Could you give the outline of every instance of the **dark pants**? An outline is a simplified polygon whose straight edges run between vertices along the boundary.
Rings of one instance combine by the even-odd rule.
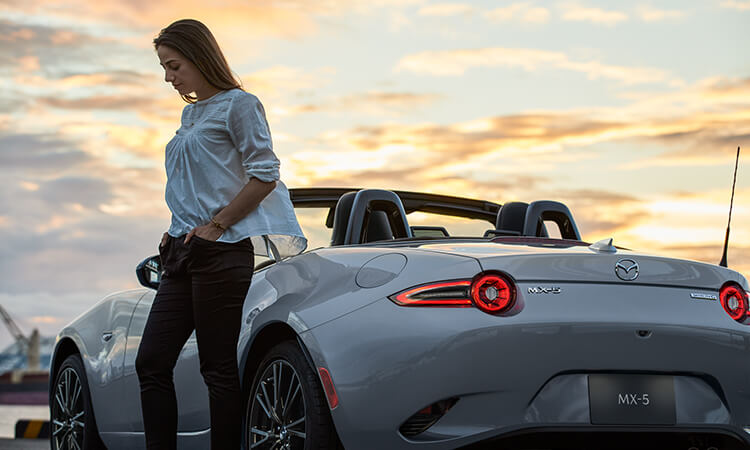
[[[200,361],[200,370],[209,391],[210,403],[211,448],[215,450],[240,450],[242,405],[236,352],[241,322],[242,306],[251,281],[253,270],[253,249],[249,238],[237,243],[212,242],[193,236],[187,246],[183,243],[185,235],[177,238],[170,237],[160,251],[164,272],[147,321],[136,359],[136,369],[140,382],[143,419],[148,450],[176,449],[177,417],[177,402],[173,381],[173,370],[183,345],[195,329]]]

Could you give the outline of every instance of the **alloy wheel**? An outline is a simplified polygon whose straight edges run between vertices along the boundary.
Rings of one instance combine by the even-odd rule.
[[[75,450],[82,450],[83,446],[85,423],[85,411],[82,393],[82,386],[80,378],[74,369],[67,366],[58,377],[54,392],[52,411],[52,438],[56,449]]]
[[[302,386],[298,373],[286,360],[279,359],[273,361],[267,366],[254,389],[251,400],[248,404],[248,428],[249,448],[254,449],[281,450],[295,450],[304,448],[306,435],[305,428],[306,410]]]

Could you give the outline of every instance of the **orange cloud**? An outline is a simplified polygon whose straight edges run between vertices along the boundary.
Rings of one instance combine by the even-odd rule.
[[[587,144],[627,125],[594,120],[572,114],[540,113],[535,114],[503,116],[483,119],[482,123],[472,122],[449,125],[407,125],[385,124],[377,126],[363,126],[340,132],[329,132],[317,137],[314,143],[326,150],[297,151],[290,155],[285,164],[295,182],[309,185],[353,182],[357,185],[375,180],[388,186],[396,182],[410,184],[406,188],[425,185],[445,189],[447,179],[461,184],[460,178],[474,179],[474,186],[485,186],[488,191],[528,188],[536,177],[527,177],[520,183],[519,174],[507,171],[514,166],[513,161],[526,161],[530,154],[545,155],[536,159],[541,163],[553,164],[585,157],[577,152],[560,152],[562,146]]]
[[[19,58],[17,63],[19,67],[22,72],[32,72],[36,71],[40,69],[39,59],[34,56],[26,56]]]
[[[568,21],[579,21],[612,26],[620,22],[628,20],[627,14],[617,11],[608,11],[598,8],[590,7],[586,7],[577,2],[567,2],[562,5],[563,12],[562,19]]]
[[[157,85],[160,81],[155,75],[142,73],[131,71],[119,70],[119,71],[84,73],[77,74],[64,77],[59,80],[62,87],[82,87],[105,86],[109,87],[120,86],[132,86]]]
[[[744,0],[746,1],[734,0],[726,0],[721,2],[721,7],[731,9],[742,11],[746,11],[750,10],[750,1]]]
[[[34,324],[56,324],[61,322],[61,319],[59,317],[49,316],[33,316],[28,319],[28,321]]]
[[[124,96],[117,96],[107,95],[105,96],[93,96],[78,98],[41,97],[36,100],[44,106],[61,109],[86,110],[116,110],[139,109],[153,106],[152,99],[146,97]]]
[[[174,131],[170,129],[166,130],[149,127],[140,127],[109,124],[101,130],[106,133],[107,137],[116,147],[125,149],[134,155],[160,161],[164,159],[164,147],[169,140],[174,135]],[[173,127],[177,128],[178,124]]]
[[[369,92],[349,95],[316,103],[299,105],[286,108],[281,112],[285,114],[311,113],[324,111],[329,112],[348,113],[352,111],[375,115],[404,113],[434,103],[443,97],[436,94],[422,94],[406,92],[385,92],[373,91]]]
[[[735,100],[746,101],[750,99],[750,78],[738,79],[730,79],[722,77],[716,77],[700,82],[697,87],[698,93],[705,97],[720,98],[724,99],[730,97]]]
[[[25,190],[34,192],[39,190],[39,185],[40,184],[31,182],[25,181],[24,181],[20,183],[20,186]]]
[[[647,22],[657,22],[667,20],[671,20],[680,19],[684,17],[686,13],[684,11],[674,10],[661,10],[648,5],[642,5],[637,8],[637,11],[641,19]]]
[[[649,249],[657,253],[667,252],[677,257],[687,258],[716,264],[720,258],[727,222],[727,215],[729,208],[730,186],[719,189],[693,193],[657,194],[642,200],[640,207],[649,213],[646,218],[626,228],[620,232],[621,239],[636,247]],[[750,248],[743,243],[750,242],[750,228],[743,225],[750,221],[750,210],[745,199],[750,198],[750,188],[739,188],[735,194],[735,200],[730,238],[730,267],[750,275]]]
[[[15,42],[21,40],[29,40],[34,39],[35,35],[34,31],[29,28],[20,28],[6,34],[0,34],[0,41],[11,42]]]
[[[564,69],[586,74],[589,79],[612,79],[627,85],[636,84],[677,81],[665,70],[656,68],[609,65],[595,61],[573,61],[565,53],[533,49],[492,47],[490,48],[438,51],[423,52],[405,56],[400,60],[395,69],[396,72],[405,70],[413,72],[439,76],[456,76],[464,74],[469,69],[479,67],[502,67],[519,68],[529,71]]]
[[[74,23],[67,27],[63,25],[59,26],[51,26],[35,24],[30,25],[9,20],[0,20],[0,41],[10,41],[15,49],[32,50],[38,50],[43,47],[77,47],[87,43],[106,42],[113,42],[104,38],[87,35],[74,30],[76,24]]]
[[[450,18],[459,15],[469,15],[477,13],[489,20],[493,22],[508,22],[515,21],[521,23],[532,24],[539,24],[548,22],[550,14],[548,9],[541,7],[535,7],[529,2],[521,2],[485,11],[473,6],[461,3],[441,3],[429,4],[422,7],[417,11],[417,15],[424,16],[443,17]]]
[[[642,207],[643,199],[633,195],[601,189],[558,189],[552,190],[546,189],[544,183],[529,191],[521,200],[530,201],[546,198],[556,199],[565,203],[569,206],[584,238],[595,241],[617,232],[622,229],[634,225],[649,216],[649,212]]]
[[[241,76],[244,88],[256,94],[262,100],[268,97],[276,97],[285,96],[307,90],[319,89],[328,85],[333,81],[333,77],[336,73],[336,69],[331,67],[323,67],[311,70],[287,66],[276,65]]]
[[[59,30],[52,35],[50,39],[54,45],[62,46],[77,42],[81,39],[80,34],[73,32],[69,30]]]
[[[589,143],[598,136],[605,136],[624,128],[627,124],[589,118],[573,113],[563,113],[545,112],[493,117],[484,119],[484,128],[478,128],[472,123],[461,123],[453,125],[420,125],[408,126],[390,125],[354,128],[349,134],[349,142],[361,150],[377,150],[384,145],[395,144],[408,144],[426,149],[433,153],[449,153],[456,155],[478,154],[519,148],[530,149],[540,145],[575,143]]]
[[[547,172],[556,170],[556,166],[596,158],[602,144],[616,143],[636,149],[630,163],[622,163],[613,170],[632,170],[650,166],[718,165],[727,163],[739,142],[746,142],[750,136],[750,82],[746,80],[715,79],[702,81],[681,91],[658,95],[653,92],[627,107],[563,111],[542,111],[511,115],[478,118],[470,121],[444,125],[387,123],[326,132],[303,143],[305,150],[292,152],[285,161],[285,171],[295,183],[306,185],[335,184],[339,185],[371,183],[389,186],[395,184],[404,189],[443,189],[445,180],[457,178],[470,181],[455,180],[456,186],[476,192],[502,192],[521,193]],[[616,206],[609,218],[599,212],[587,220],[594,230],[618,230],[615,225],[624,223],[616,216],[623,208],[630,212],[629,228],[639,219],[651,215],[653,209],[632,199],[610,200]],[[516,168],[528,163],[529,158],[534,158],[535,177],[520,183]],[[639,152],[644,143],[654,144],[663,151],[654,153],[652,144]],[[571,196],[572,201],[580,203],[585,196],[578,193]],[[652,105],[675,102],[672,107],[656,108]],[[593,203],[584,203],[581,209],[591,209]],[[502,180],[494,185],[488,184],[490,180]],[[309,112],[316,112],[319,108],[311,107]]]
[[[48,9],[46,13],[56,18],[75,23],[85,22],[96,25],[107,23],[124,27],[131,30],[141,30],[152,38],[161,28],[178,19],[188,17],[196,18],[207,24],[216,34],[220,42],[228,42],[239,36],[256,38],[269,35],[293,38],[316,32],[317,26],[308,9],[319,11],[323,8],[312,8],[291,2],[276,4],[258,1],[230,0],[210,5],[200,0],[168,0],[157,2],[139,0],[139,1],[116,2],[112,1],[91,2],[87,0],[69,0],[63,8]],[[12,9],[28,14],[38,13],[39,5],[32,1],[11,5]],[[54,43],[59,44],[68,43],[75,36],[63,31],[54,36]],[[150,45],[150,39],[146,39],[144,46]]]
[[[418,10],[418,15],[428,16],[449,17],[461,14],[468,14],[474,12],[474,7],[461,3],[438,3],[434,4],[430,4],[422,7]]]
[[[346,104],[373,103],[397,107],[411,107],[415,105],[421,105],[430,103],[441,97],[436,94],[421,94],[405,92],[368,92],[363,94],[357,94],[343,97],[342,103]]]
[[[545,8],[533,6],[527,2],[516,3],[506,6],[493,9],[485,12],[483,16],[494,22],[509,22],[515,20],[525,23],[532,23],[539,24],[548,22],[550,14],[549,10]]]
[[[717,236],[714,244],[696,245],[684,244],[672,245],[668,244],[656,247],[652,251],[656,254],[665,254],[673,257],[694,260],[716,265],[721,259],[723,248],[723,235]],[[750,247],[744,246],[736,240],[730,239],[727,261],[729,268],[743,274],[746,278],[750,278]]]
[[[617,112],[618,117],[630,117],[629,121],[635,122],[638,117],[643,126],[640,132],[630,135],[658,142],[665,149],[661,154],[628,163],[627,168],[632,169],[655,166],[694,165],[711,165],[722,164],[726,160],[715,157],[719,154],[728,156],[734,153],[737,147],[747,143],[750,138],[750,79],[715,78],[701,81],[682,91],[664,94],[646,93],[633,96],[637,101]],[[601,113],[609,117],[614,111]]]

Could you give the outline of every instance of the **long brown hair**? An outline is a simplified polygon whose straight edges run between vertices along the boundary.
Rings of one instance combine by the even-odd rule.
[[[241,83],[233,74],[216,40],[208,28],[202,22],[192,19],[183,19],[174,22],[160,31],[159,35],[153,40],[155,48],[164,45],[178,51],[196,66],[208,83],[219,90],[226,90],[236,88],[242,89]],[[187,94],[181,96],[188,104],[197,102],[197,97]]]

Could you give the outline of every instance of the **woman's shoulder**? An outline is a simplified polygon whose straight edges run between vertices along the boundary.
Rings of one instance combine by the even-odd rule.
[[[239,88],[235,88],[226,91],[225,95],[229,98],[231,98],[233,103],[244,104],[251,104],[260,103],[260,100],[255,95],[244,90]]]
[[[228,117],[259,117],[265,115],[265,111],[263,106],[259,99],[253,94],[237,88],[227,91],[226,95],[230,99],[228,111]]]

